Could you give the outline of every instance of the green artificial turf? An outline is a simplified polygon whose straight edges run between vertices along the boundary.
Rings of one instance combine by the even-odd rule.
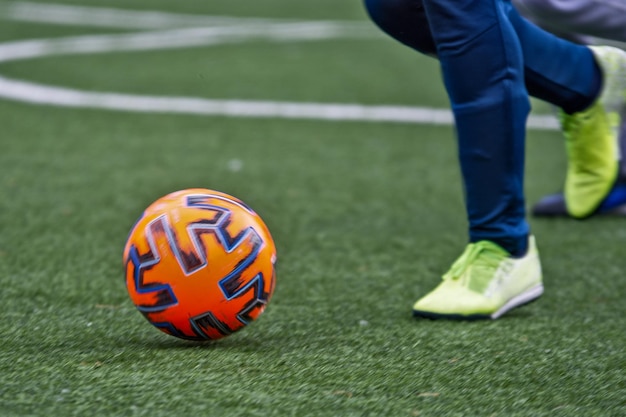
[[[487,416],[621,416],[626,414],[625,308],[626,234],[624,219],[530,220],[542,256],[546,293],[539,301],[492,322],[450,322],[412,319],[411,304],[434,286],[465,246],[466,224],[453,128],[424,125],[159,115],[38,106],[3,100],[0,106],[0,416]],[[435,66],[392,43],[374,39],[282,46],[263,56],[250,45],[210,48],[131,54],[112,54],[37,60],[0,64],[0,75],[98,91],[282,100],[446,106]],[[221,341],[203,343],[181,341],[156,330],[136,311],[125,291],[122,251],[128,231],[147,204],[170,192],[191,187],[213,188],[240,197],[265,219],[278,247],[277,288],[265,313],[248,327]],[[529,132],[526,187],[529,203],[561,186],[565,164],[559,132]],[[243,50],[248,50],[261,72],[285,74],[285,87],[251,70],[252,88],[246,97]],[[22,24],[1,36],[3,40],[47,36],[50,25]],[[263,15],[288,17],[294,2],[275,0]],[[200,51],[224,58],[210,63],[217,77],[197,78],[204,59]],[[292,17],[332,18],[332,13],[306,6]],[[216,2],[215,14],[243,13],[237,2]],[[403,78],[415,70],[415,84],[405,89],[405,79],[389,80],[395,64]],[[138,1],[136,8],[175,8],[178,3]],[[342,50],[358,64],[356,79],[347,78],[348,59],[340,60]],[[358,18],[357,7],[346,6],[337,18]],[[351,88],[341,92],[333,78],[343,79]],[[294,75],[281,64],[281,57],[299,71]],[[421,85],[433,84],[429,93],[421,95]],[[179,11],[189,13],[191,5],[182,2]],[[197,10],[213,14],[207,2]],[[333,62],[322,61],[326,47]],[[187,70],[182,59],[196,63]],[[97,3],[122,7],[122,2]],[[49,37],[63,35],[57,27]]]

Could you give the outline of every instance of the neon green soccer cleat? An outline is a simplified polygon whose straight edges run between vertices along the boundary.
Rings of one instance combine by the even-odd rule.
[[[540,297],[543,292],[542,276],[539,256],[534,239],[530,236],[528,253],[522,258],[513,258],[501,247],[491,241],[481,241],[469,244],[461,256],[443,277],[443,282],[431,292],[416,302],[413,307],[413,315],[417,317],[454,319],[461,320],[484,319],[496,319],[512,309],[528,303]]]
[[[611,190],[618,176],[619,152],[619,127],[626,100],[626,53],[620,49],[611,47],[590,47],[603,73],[603,87],[599,98],[589,109],[570,115],[561,112],[560,117],[563,132],[566,139],[566,147],[568,158],[568,165],[564,192],[567,212],[574,218],[585,218],[594,214]]]

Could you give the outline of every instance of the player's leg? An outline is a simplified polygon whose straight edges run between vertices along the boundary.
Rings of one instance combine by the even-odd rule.
[[[397,38],[416,49],[432,54],[435,44],[457,124],[461,165],[465,184],[471,243],[445,276],[441,285],[414,304],[414,315],[430,317],[469,318],[496,318],[508,310],[539,297],[543,290],[538,254],[532,238],[526,249],[528,229],[525,219],[522,187],[525,120],[529,109],[523,74],[529,73],[537,94],[573,111],[585,108],[595,99],[600,82],[599,71],[589,50],[550,38],[542,39],[544,32],[531,30],[522,31],[523,43],[509,17],[511,7],[508,2],[450,1],[426,0],[422,10],[418,1],[380,0],[365,0],[371,16],[390,33],[399,22],[409,28],[408,32],[396,31]],[[571,72],[559,72],[564,63],[534,67],[531,59],[525,68],[524,55],[529,49],[538,66],[545,57],[553,60],[561,54],[566,62],[572,60]],[[397,20],[389,17],[389,6],[402,11]],[[418,20],[404,19],[409,12],[422,17]],[[423,24],[416,35],[410,35],[417,23]]]
[[[528,237],[528,226],[525,220],[523,186],[525,121],[530,107],[524,83],[524,71],[522,53],[516,34],[508,21],[500,4],[476,0],[450,1],[427,0],[423,10],[421,2],[392,0],[382,1],[367,0],[368,11],[381,26],[401,24],[411,28],[408,36],[400,30],[397,37],[403,42],[425,53],[433,54],[436,43],[446,87],[450,97],[457,127],[459,154],[466,192],[466,204],[470,227],[469,233],[471,242],[437,288],[414,304],[414,314],[427,317],[474,318],[498,317],[508,310],[538,297],[543,292],[539,259],[533,239]],[[415,21],[406,16],[415,13],[420,16],[419,23],[429,30],[415,33]],[[388,14],[388,5],[401,10],[396,19]],[[496,271],[505,271],[503,281]]]
[[[525,81],[530,94],[560,107],[568,114],[574,114],[590,106],[600,94],[601,73],[590,49],[560,39],[542,30],[519,16],[515,9],[507,2],[502,2],[521,42],[524,61]],[[569,211],[571,215],[582,218],[598,212],[609,210],[620,204],[619,196],[623,194],[620,189],[609,190],[615,181],[618,153],[612,143],[615,139],[615,134],[607,133],[610,122],[601,111],[596,111],[594,117],[590,118],[583,114],[576,118],[579,125],[581,117],[588,118],[590,127],[585,130],[579,130],[588,140],[582,141],[592,146],[576,148],[582,152],[570,154],[570,168],[566,188],[570,189],[569,198]],[[412,48],[431,55],[436,54],[435,44],[432,38],[431,28],[420,0],[365,0],[372,19],[385,31]],[[620,89],[619,84],[612,81],[621,76],[619,71],[610,71],[613,80],[605,85],[611,84]],[[566,210],[565,198],[560,196],[561,211]],[[572,123],[566,123],[564,127],[571,128]],[[601,149],[605,149],[606,153],[597,153]],[[571,139],[571,133],[565,132]],[[590,158],[588,150],[592,150]]]
[[[372,18],[387,32],[409,46],[429,54],[436,53],[442,62],[443,71],[458,127],[461,163],[467,190],[467,203],[470,232],[473,242],[445,276],[444,281],[437,289],[418,301],[414,307],[415,314],[432,317],[446,316],[459,318],[488,317],[494,318],[511,308],[538,297],[542,292],[540,267],[536,250],[532,244],[526,255],[517,262],[503,250],[497,250],[496,242],[510,253],[516,254],[516,248],[509,242],[515,238],[511,224],[518,225],[514,211],[508,211],[507,202],[512,204],[510,189],[505,189],[506,179],[516,178],[510,169],[492,176],[502,181],[485,181],[485,186],[500,193],[503,198],[502,204],[495,209],[489,206],[494,200],[486,200],[484,213],[495,215],[491,218],[477,218],[481,205],[472,200],[481,176],[474,173],[482,164],[472,159],[488,149],[501,153],[504,147],[482,146],[489,143],[489,133],[499,132],[499,136],[516,142],[515,128],[507,131],[503,126],[515,126],[516,102],[514,96],[499,97],[502,108],[493,113],[496,123],[480,120],[480,114],[474,113],[483,96],[462,89],[455,91],[455,86],[467,87],[462,82],[466,73],[472,80],[481,77],[480,69],[497,75],[494,66],[502,65],[502,60],[493,61],[494,51],[511,51],[497,46],[507,45],[515,53],[505,55],[506,76],[492,78],[493,84],[486,88],[483,78],[478,84],[479,90],[498,97],[498,81],[519,87],[519,68],[514,61],[520,54],[526,83],[533,94],[563,108],[570,113],[577,113],[596,102],[602,82],[602,74],[590,50],[559,39],[537,28],[519,17],[509,2],[464,2],[461,8],[457,1],[451,9],[446,9],[446,2],[436,3],[431,10],[429,0],[425,1],[426,9],[421,9],[419,0],[365,0]],[[472,49],[472,42],[489,35],[494,26],[505,29],[500,39],[490,38],[493,45],[488,54],[478,46],[479,53],[467,60],[467,51]],[[501,219],[510,219],[508,239],[501,239],[488,228],[495,226],[504,232]],[[455,29],[439,38],[433,15],[443,9],[441,27]],[[596,127],[601,118],[603,132],[608,124],[606,112],[601,111],[591,117],[591,127]],[[482,66],[475,74],[475,62],[489,62],[493,67]],[[497,270],[506,271],[504,280],[495,279]],[[472,130],[480,134],[480,140],[472,140],[472,134],[463,135]],[[496,8],[498,12],[490,14],[488,9],[474,10],[480,6]],[[601,159],[608,162],[609,170],[617,166],[606,157]],[[469,71],[446,71],[446,69],[464,67]],[[482,122],[483,130],[472,124],[472,120]],[[608,135],[602,135],[599,142],[608,143]],[[405,18],[412,13],[421,17],[413,20]],[[601,66],[607,60],[597,53]],[[484,126],[495,127],[491,132],[484,132]],[[392,17],[399,9],[402,16],[396,19]],[[459,9],[472,15],[458,16]],[[488,160],[494,155],[487,152],[482,155]],[[466,105],[463,97],[474,97]],[[518,43],[506,43],[517,36]],[[490,112],[488,101],[481,104]],[[489,172],[489,164],[485,164],[483,172]],[[513,27],[514,36],[507,38]],[[604,179],[603,187],[611,181]],[[575,115],[572,120],[581,121]],[[459,65],[450,65],[451,60]],[[502,20],[505,15],[508,22]]]
[[[501,1],[459,0],[424,0],[424,7],[441,66],[444,81],[455,119],[469,228],[470,244],[448,272],[439,286],[415,303],[413,310],[415,316],[470,319],[475,318],[496,318],[513,308],[538,298],[543,292],[539,257],[526,220],[523,188],[526,120],[530,109],[529,99],[525,84],[523,50],[515,29],[507,17],[505,3]]]
[[[525,254],[529,231],[525,216],[523,187],[524,163],[525,125],[530,106],[524,80],[524,67],[521,46],[514,30],[505,14],[500,1],[466,0],[424,0],[425,11],[437,49],[444,82],[450,101],[456,124],[460,163],[464,182],[470,241],[490,240],[497,243],[513,255]]]

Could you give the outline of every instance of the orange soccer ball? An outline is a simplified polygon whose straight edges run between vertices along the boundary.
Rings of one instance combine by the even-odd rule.
[[[124,256],[126,287],[134,304],[150,323],[165,333],[181,338],[199,341],[222,338],[246,326],[263,312],[273,293],[275,282],[276,249],[268,228],[257,214],[241,201],[227,194],[207,189],[189,189],[172,193],[157,200],[146,209],[131,231],[124,249]]]

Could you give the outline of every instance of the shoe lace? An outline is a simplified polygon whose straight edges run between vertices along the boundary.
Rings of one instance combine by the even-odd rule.
[[[488,241],[479,241],[477,242],[468,244],[465,250],[462,254],[453,264],[449,270],[444,276],[444,280],[458,280],[471,268],[483,268],[489,270],[493,270],[497,269],[504,258],[508,257],[508,253],[495,243]]]

